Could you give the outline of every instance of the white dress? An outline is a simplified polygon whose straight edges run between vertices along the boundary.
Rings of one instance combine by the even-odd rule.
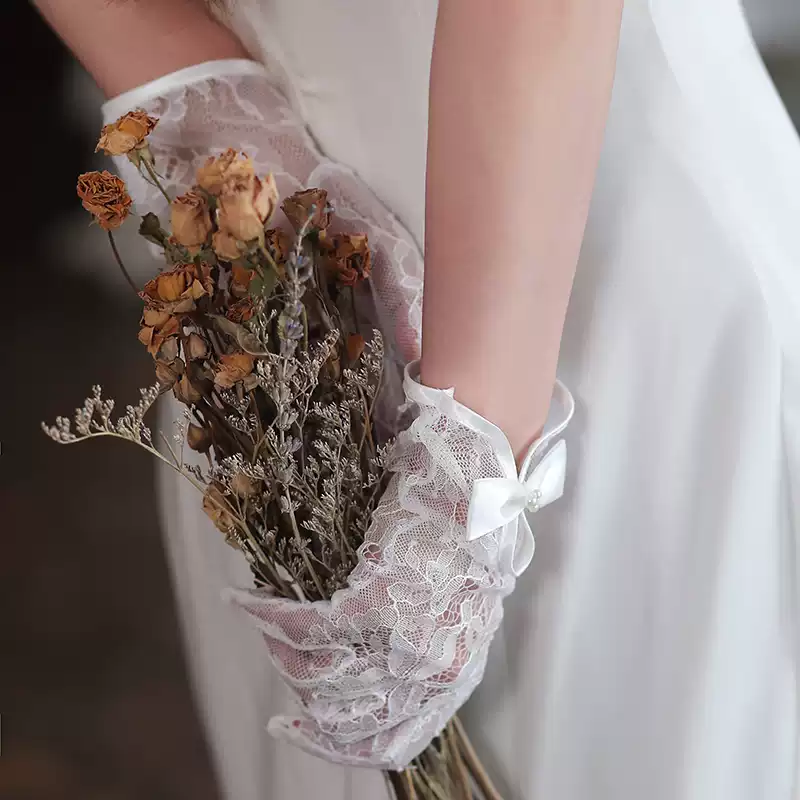
[[[537,555],[509,600],[484,681],[461,715],[507,800],[787,800],[798,798],[798,635],[795,540],[800,504],[800,142],[759,57],[736,0],[628,0],[624,14],[617,70],[605,141],[560,354],[559,376],[577,399],[577,413],[566,434],[570,456],[565,497],[537,514]],[[280,81],[326,155],[351,166],[422,242],[428,79],[436,0],[235,0],[228,23]],[[237,610],[219,602],[222,587],[248,584],[247,566],[208,526],[193,490],[164,475],[162,494],[168,544],[189,646],[189,661],[224,795],[231,800],[362,800],[386,796],[380,774],[334,766],[272,741],[264,729],[270,716],[287,708],[290,700],[267,662],[259,635]]]

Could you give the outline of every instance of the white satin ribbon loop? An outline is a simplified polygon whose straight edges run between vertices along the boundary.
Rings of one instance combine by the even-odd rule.
[[[555,426],[546,428],[543,434],[530,448],[518,473],[512,448],[505,435],[499,428],[455,399],[453,388],[439,390],[419,383],[419,361],[414,361],[405,366],[404,389],[408,403],[432,406],[486,437],[493,444],[501,467],[507,477],[478,479],[473,483],[466,528],[467,541],[473,541],[499,528],[504,528],[501,558],[518,576],[528,566],[533,556],[535,541],[525,511],[535,512],[563,495],[566,471],[566,443],[563,439],[550,446],[553,441],[567,426],[575,413],[575,401],[569,389],[557,378],[554,387],[554,396],[561,408]],[[530,468],[538,460],[537,467]]]
[[[566,442],[562,439],[545,455],[529,477],[522,479],[500,478],[488,478],[476,480],[473,486],[467,524],[467,540],[472,541],[511,522],[525,510],[535,511],[559,498],[563,493],[566,469]]]
[[[476,480],[473,486],[467,520],[467,540],[471,541],[517,520],[513,562],[515,574],[520,574],[529,564],[534,552],[534,537],[524,511],[534,512],[561,497],[563,493],[566,473],[566,443],[562,438],[546,454],[528,476],[523,475],[519,478],[489,478]]]

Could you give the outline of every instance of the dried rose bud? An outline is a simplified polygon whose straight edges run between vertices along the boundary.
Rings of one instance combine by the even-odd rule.
[[[219,228],[241,242],[248,242],[263,236],[265,223],[270,219],[277,206],[278,192],[273,176],[269,174],[265,179],[253,178],[232,180],[225,183],[219,195],[217,221]]]
[[[102,150],[108,155],[114,156],[125,155],[136,149],[146,146],[145,140],[155,127],[158,120],[151,117],[142,110],[136,110],[126,114],[113,123],[103,127],[95,152]]]
[[[157,379],[163,392],[174,386],[183,372],[183,363],[179,358],[171,363],[157,360],[155,370]]]
[[[197,185],[208,193],[215,196],[219,194],[227,183],[233,180],[250,180],[254,178],[254,169],[252,161],[244,153],[240,159],[237,150],[230,148],[217,157],[209,157],[203,166],[197,170]]]
[[[229,504],[223,493],[215,484],[208,486],[204,494],[202,505],[203,510],[218,529],[226,535],[226,542],[238,548],[230,533],[235,529],[236,521]]]
[[[234,494],[241,498],[249,497],[253,497],[258,494],[260,482],[246,475],[242,472],[237,472],[231,480],[230,487]]]
[[[118,177],[106,171],[101,172],[93,171],[79,176],[77,186],[77,193],[81,200],[84,208],[92,214],[103,229],[109,231],[119,228],[128,216],[132,202],[124,182]]]
[[[352,334],[348,336],[346,346],[348,360],[352,363],[356,362],[363,352],[365,347],[365,342],[364,337],[359,334]]]
[[[230,388],[240,381],[244,380],[253,373],[255,360],[252,355],[245,353],[233,353],[235,354],[223,355],[220,359],[220,364],[214,377],[215,384],[224,388]]]
[[[212,239],[212,247],[217,256],[225,261],[234,261],[242,256],[242,251],[239,247],[238,240],[227,231],[219,230],[214,233]]]
[[[172,234],[179,244],[192,248],[203,246],[212,230],[212,224],[207,201],[203,195],[194,191],[190,191],[174,199],[171,205],[171,216]]]
[[[285,199],[281,207],[287,217],[296,231],[300,230],[311,217],[309,229],[314,230],[324,230],[330,225],[331,215],[327,200],[327,192],[322,189],[308,189],[296,193]]]
[[[208,353],[208,347],[206,342],[202,337],[195,333],[191,333],[184,344],[185,357],[190,360],[199,359],[204,359]]]
[[[163,342],[156,355],[156,359],[169,363],[173,362],[178,356],[178,340],[176,336],[171,336]]]
[[[187,430],[187,443],[192,450],[203,453],[208,451],[212,444],[212,438],[211,431],[207,428],[199,426],[193,423],[190,423]]]
[[[338,381],[341,376],[341,361],[338,355],[333,354],[329,359],[324,366],[325,373],[334,381]]]
[[[201,400],[203,395],[191,380],[188,373],[184,373],[176,383],[172,387],[174,396],[181,402],[190,407],[197,405]]]

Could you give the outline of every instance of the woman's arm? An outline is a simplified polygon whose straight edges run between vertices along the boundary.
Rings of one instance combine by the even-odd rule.
[[[431,74],[423,324],[422,381],[434,387],[456,386],[456,397],[501,427],[519,456],[542,430],[550,403],[565,315],[585,226],[612,86],[623,0],[440,0]]]
[[[232,58],[248,58],[247,53],[237,38],[211,16],[201,0],[33,0],[39,11],[81,61],[109,98],[173,71],[205,61]]]

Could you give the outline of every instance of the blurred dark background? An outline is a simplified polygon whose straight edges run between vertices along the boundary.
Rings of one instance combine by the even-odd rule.
[[[38,425],[79,406],[94,382],[101,380],[106,394],[123,405],[138,400],[138,387],[152,384],[152,365],[136,339],[140,309],[131,290],[116,276],[103,234],[89,223],[74,193],[76,174],[105,164],[91,153],[100,122],[97,91],[26,2],[6,1],[0,14],[0,73],[3,77],[2,162],[6,180],[2,195],[4,218],[14,222],[2,245],[5,311],[0,316],[3,386],[0,414],[0,713],[1,717],[0,798],[7,800],[214,800],[218,797],[206,747],[192,702],[155,507],[153,463],[148,455],[125,443],[105,439],[63,448],[45,437]]]
[[[147,455],[126,444],[106,440],[61,448],[43,435],[38,424],[79,406],[94,381],[102,378],[106,395],[125,403],[138,399],[138,387],[151,384],[151,362],[136,340],[139,305],[111,263],[105,238],[89,226],[73,191],[77,174],[104,164],[92,151],[99,125],[98,90],[24,1],[5,0],[0,18],[0,72],[4,77],[1,162],[5,180],[2,195],[4,218],[14,223],[2,238],[5,284],[0,329],[2,364],[0,422],[0,717],[1,723],[0,800],[213,800],[218,797],[208,753],[192,702],[155,509],[153,464]],[[754,0],[751,21],[773,78],[795,120],[800,120],[800,4],[795,0]],[[146,260],[131,266],[140,278],[147,272]]]

